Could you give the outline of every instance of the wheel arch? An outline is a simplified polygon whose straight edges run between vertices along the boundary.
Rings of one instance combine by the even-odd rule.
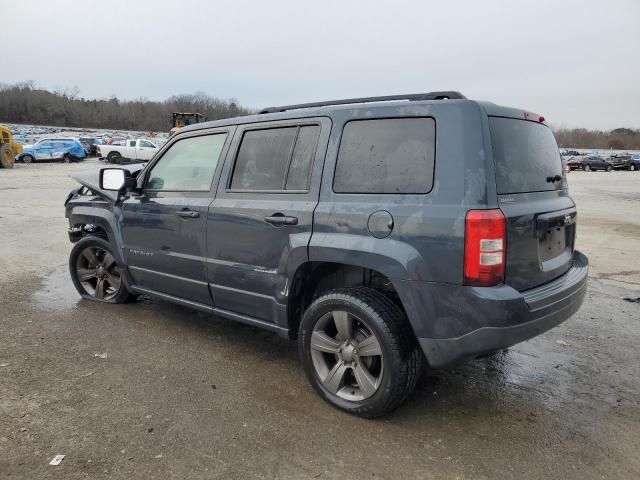
[[[291,339],[297,338],[299,325],[305,310],[313,301],[324,293],[338,288],[364,286],[373,288],[383,293],[395,303],[407,317],[400,286],[400,281],[392,279],[386,272],[372,268],[368,265],[357,262],[315,261],[306,262],[299,265],[291,278],[289,283],[290,287],[287,302],[287,318],[289,334]]]
[[[122,239],[121,234],[116,217],[112,211],[101,208],[82,206],[77,206],[71,208],[67,215],[69,220],[70,232],[70,239],[72,230],[88,225],[96,226],[100,231],[102,231],[113,248],[113,253],[119,263],[124,266],[124,261],[122,253]]]

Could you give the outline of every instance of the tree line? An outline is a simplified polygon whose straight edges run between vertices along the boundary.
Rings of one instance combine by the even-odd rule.
[[[619,128],[609,131],[590,130],[582,128],[569,129],[567,128],[561,128],[554,131],[559,146],[566,148],[597,149],[632,150],[640,150],[640,130],[636,130],[627,128]]]
[[[213,120],[253,113],[250,109],[240,106],[235,99],[220,99],[201,92],[171,96],[163,101],[151,101],[147,99],[127,100],[120,100],[114,96],[108,99],[86,99],[80,97],[78,88],[51,91],[37,87],[33,81],[9,85],[0,85],[0,121],[53,126],[116,129],[146,131],[167,131],[171,128],[169,119],[171,112],[198,112]],[[609,131],[590,130],[582,128],[560,128],[554,130],[558,144],[562,148],[640,150],[640,130],[625,128],[619,128]]]
[[[0,85],[0,121],[4,122],[54,126],[151,131],[167,131],[171,128],[170,119],[172,112],[194,112],[201,113],[211,120],[219,119],[249,114],[251,110],[241,106],[233,99],[220,99],[201,92],[190,94],[174,95],[163,101],[151,101],[147,99],[121,100],[114,96],[108,99],[86,99],[80,97],[78,88],[51,91],[37,87],[33,81],[9,85]]]

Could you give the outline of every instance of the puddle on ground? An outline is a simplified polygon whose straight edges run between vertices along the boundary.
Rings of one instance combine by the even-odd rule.
[[[63,266],[48,274],[41,275],[42,281],[41,287],[32,294],[32,300],[33,304],[43,309],[50,310],[67,310],[75,308],[80,301],[81,298],[74,286],[67,267]]]

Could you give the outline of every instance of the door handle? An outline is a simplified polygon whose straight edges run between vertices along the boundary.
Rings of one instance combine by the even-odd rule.
[[[276,213],[271,216],[265,217],[265,221],[273,225],[298,225],[298,218],[291,216],[286,216],[280,213]]]
[[[184,218],[196,218],[200,217],[200,213],[189,209],[182,209],[184,210],[177,211],[176,214],[177,215]]]

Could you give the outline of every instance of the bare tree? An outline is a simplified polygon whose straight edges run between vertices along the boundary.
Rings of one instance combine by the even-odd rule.
[[[0,120],[7,122],[94,128],[108,128],[153,131],[168,131],[171,127],[169,120],[172,112],[198,112],[206,116],[211,120],[243,115],[251,113],[249,109],[239,106],[237,100],[225,100],[210,96],[204,92],[175,95],[162,102],[153,101],[143,98],[123,101],[113,95],[108,99],[85,99],[79,97],[80,89],[76,86],[70,88],[51,91],[37,87],[33,80],[12,85],[0,85]]]

